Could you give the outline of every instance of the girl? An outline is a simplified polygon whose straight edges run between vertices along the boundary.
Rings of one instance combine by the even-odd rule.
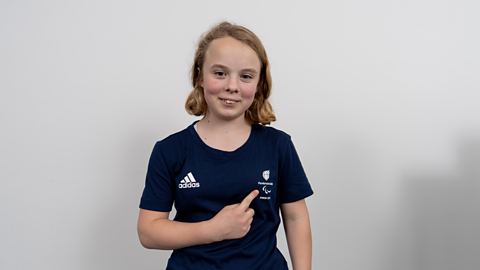
[[[304,199],[313,193],[289,135],[266,125],[277,119],[268,100],[272,84],[267,54],[259,38],[249,30],[223,21],[204,35],[199,42],[191,72],[193,89],[185,104],[188,113],[204,117],[183,130],[156,143],[149,162],[145,188],[141,199],[138,226],[139,237],[144,248],[174,250],[168,262],[167,269],[240,269],[244,270],[263,269],[287,269],[287,263],[276,246],[276,233],[280,223],[279,208],[281,211],[294,270],[311,269],[312,244],[309,216]],[[168,218],[174,201],[177,214],[173,221]]]

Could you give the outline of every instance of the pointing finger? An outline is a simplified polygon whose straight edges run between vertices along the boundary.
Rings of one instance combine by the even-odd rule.
[[[254,198],[259,194],[259,192],[258,190],[254,190],[248,195],[247,195],[241,203],[240,206],[241,207],[245,210],[247,210],[249,207]]]

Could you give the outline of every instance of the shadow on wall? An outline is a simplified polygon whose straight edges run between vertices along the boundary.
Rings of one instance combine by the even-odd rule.
[[[436,175],[432,173],[417,172],[405,179],[404,196],[407,202],[402,202],[405,207],[406,221],[406,233],[407,239],[403,239],[409,260],[409,269],[422,270],[467,270],[480,269],[480,137],[460,141],[458,149],[458,163],[455,172]]]

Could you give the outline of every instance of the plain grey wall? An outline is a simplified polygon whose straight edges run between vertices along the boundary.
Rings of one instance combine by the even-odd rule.
[[[145,250],[140,246],[136,233],[139,197],[143,188],[147,162],[155,141],[184,128],[196,119],[183,110],[184,101],[190,90],[188,72],[197,40],[214,23],[225,19],[247,26],[262,39],[270,58],[274,83],[272,101],[279,120],[272,125],[291,134],[315,193],[308,201],[314,236],[314,269],[443,269],[461,269],[457,265],[478,266],[477,256],[464,257],[479,245],[466,239],[478,238],[477,230],[461,224],[478,224],[478,184],[478,147],[480,121],[480,2],[475,0],[415,1],[241,1],[12,1],[0,0],[0,269],[163,269],[170,252]],[[279,244],[287,257],[284,235],[280,229]]]

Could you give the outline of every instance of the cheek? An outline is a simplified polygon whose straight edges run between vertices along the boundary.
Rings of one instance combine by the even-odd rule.
[[[204,86],[204,92],[205,100],[209,106],[213,106],[213,105],[215,101],[216,100],[221,88],[218,83],[206,80]]]
[[[256,85],[252,85],[254,86],[249,86],[243,89],[243,97],[246,99],[253,99],[255,95],[257,87]]]
[[[221,87],[218,82],[206,82],[204,89],[210,93],[212,94],[216,94],[220,91]]]

